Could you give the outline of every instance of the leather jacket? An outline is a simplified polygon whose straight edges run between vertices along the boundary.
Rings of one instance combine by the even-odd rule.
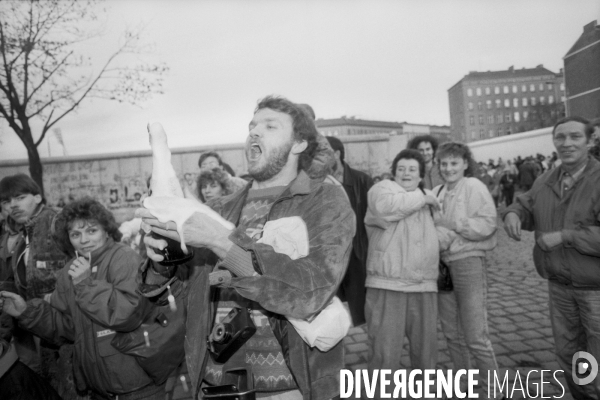
[[[285,254],[276,253],[271,246],[255,242],[247,236],[243,228],[234,229],[229,237],[234,244],[251,253],[257,276],[232,278],[230,286],[247,299],[258,302],[263,308],[276,314],[270,318],[271,327],[282,348],[282,352],[304,399],[318,400],[336,397],[339,393],[339,372],[344,366],[344,349],[342,341],[327,353],[307,345],[284,316],[292,316],[298,318],[309,318],[324,308],[335,294],[344,275],[350,254],[352,239],[355,233],[355,217],[345,195],[338,187],[311,180],[302,170],[275,201],[268,216],[269,221],[292,216],[300,216],[306,224],[309,238],[309,254],[294,261]],[[194,249],[196,255],[193,261],[194,271],[190,276],[186,302],[188,318],[186,322],[186,338],[185,345],[187,366],[196,395],[204,375],[206,361],[209,356],[206,340],[213,325],[216,306],[211,300],[215,289],[211,289],[208,276],[217,260],[213,253],[205,249]],[[251,184],[242,190],[207,204],[225,218],[237,225]],[[162,292],[166,284],[159,288],[140,283],[140,290],[149,298]]]

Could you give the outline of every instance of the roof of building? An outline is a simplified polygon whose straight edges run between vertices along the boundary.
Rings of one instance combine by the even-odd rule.
[[[600,25],[598,25],[596,20],[595,20],[584,26],[583,32],[573,46],[572,46],[564,57],[565,58],[593,43],[600,41]]]
[[[557,74],[549,70],[541,64],[533,68],[528,68],[516,69],[512,66],[506,70],[498,71],[488,71],[484,72],[472,71],[466,75],[458,82],[453,87],[465,81],[475,81],[484,80],[503,79],[520,78],[533,77],[547,75],[562,76],[562,73]]]
[[[439,129],[449,128],[449,126],[445,125],[416,124],[407,122],[397,122],[379,121],[358,119],[351,117],[341,117],[343,118],[324,119],[320,118],[315,121],[316,128],[322,128],[338,126],[356,126],[365,127],[382,128],[401,129],[408,125],[409,126],[413,125],[420,126],[428,126],[432,128],[441,128]]]
[[[325,119],[317,119],[314,124],[319,128],[329,127],[336,126],[358,126],[365,127],[384,128],[401,129],[404,123],[381,121],[366,120],[351,118],[341,117],[343,118]]]

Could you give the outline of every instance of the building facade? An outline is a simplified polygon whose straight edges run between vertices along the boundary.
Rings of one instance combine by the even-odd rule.
[[[357,119],[353,117],[343,117],[332,119],[317,119],[315,123],[319,132],[325,136],[351,136],[362,135],[387,134],[392,136],[397,135],[404,135],[408,141],[414,136],[430,134],[442,142],[449,140],[450,134],[450,126],[443,126],[419,124],[413,124],[405,122],[394,122],[378,121]]]
[[[451,127],[451,135],[454,140],[469,142],[503,136],[551,126],[564,115],[565,87],[562,71],[557,74],[539,65],[534,68],[515,69],[511,67],[504,71],[471,72],[448,90]]]
[[[567,105],[567,115],[575,115],[584,117],[590,119],[600,118],[600,27],[595,20],[592,22],[584,26],[583,32],[576,42],[564,57],[564,64]]]

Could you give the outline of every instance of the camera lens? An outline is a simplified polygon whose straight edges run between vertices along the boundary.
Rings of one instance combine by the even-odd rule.
[[[218,343],[222,343],[227,341],[231,338],[233,329],[231,324],[225,323],[217,323],[213,329],[212,336],[214,341]]]

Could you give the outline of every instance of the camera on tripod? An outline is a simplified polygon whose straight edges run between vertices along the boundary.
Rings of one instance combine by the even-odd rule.
[[[234,307],[221,322],[216,324],[208,338],[208,347],[215,362],[222,363],[226,362],[256,331],[256,326],[252,320],[250,310],[246,308]]]

